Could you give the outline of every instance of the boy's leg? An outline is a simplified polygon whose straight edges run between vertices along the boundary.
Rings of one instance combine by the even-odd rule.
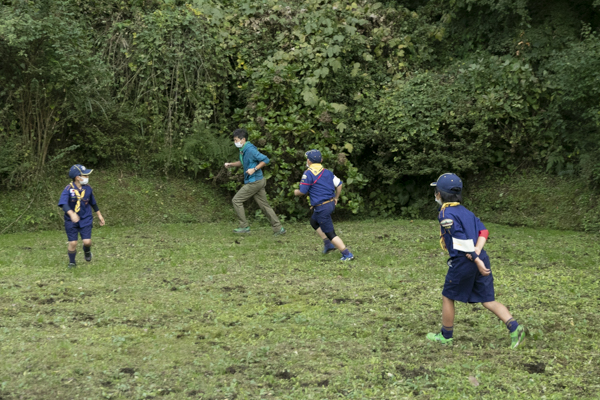
[[[486,308],[491,311],[500,319],[506,324],[512,317],[506,306],[496,301],[489,302],[485,302],[481,304]]]
[[[83,242],[83,247],[85,260],[89,262],[92,258],[91,247],[92,244],[91,239],[84,239]]]
[[[525,337],[525,331],[523,327],[514,319],[506,307],[502,304],[496,301],[482,303],[484,307],[491,311],[502,320],[505,324],[508,330],[511,337],[511,348],[516,348],[524,341]]]
[[[70,267],[74,267],[76,264],[76,259],[77,249],[76,251],[78,241],[77,240],[71,241],[71,239],[68,243],[69,268]]]
[[[261,209],[269,221],[275,234],[282,231],[282,225],[279,219],[272,208],[268,202],[265,189],[266,185],[266,179],[262,179],[254,183],[258,184],[259,189],[254,196],[254,199]]]
[[[430,340],[444,344],[452,344],[453,340],[453,324],[455,315],[455,311],[454,300],[450,299],[443,295],[442,314],[442,325],[441,332],[437,334],[432,333],[428,333],[426,337]]]
[[[243,203],[255,195],[258,190],[257,186],[253,185],[257,182],[253,182],[248,184],[244,184],[232,199],[233,207],[239,222],[239,228],[248,228],[248,223],[246,219]]]
[[[332,202],[318,207],[313,214],[313,218],[318,224],[321,230],[330,241],[342,254],[341,261],[348,261],[354,258],[353,254],[348,249],[342,240],[335,232],[331,215],[335,209],[335,203]]]
[[[444,327],[452,329],[454,321],[455,315],[455,308],[454,301],[444,296],[443,295],[442,316],[442,323]]]
[[[78,225],[71,222],[65,222],[65,230],[67,235],[68,241],[68,251],[69,263],[68,267],[71,268],[76,266],[76,258],[78,238]]]

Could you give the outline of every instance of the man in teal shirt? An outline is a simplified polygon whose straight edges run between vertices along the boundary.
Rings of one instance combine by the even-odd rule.
[[[233,198],[232,202],[239,221],[239,227],[233,231],[236,233],[246,233],[250,232],[250,228],[246,219],[243,203],[253,197],[271,224],[275,235],[281,235],[286,232],[274,211],[269,204],[267,199],[265,190],[266,182],[263,175],[262,168],[270,162],[269,158],[259,152],[257,148],[251,143],[247,141],[248,137],[247,131],[243,129],[236,129],[233,133],[233,137],[236,147],[240,149],[240,160],[233,163],[224,163],[225,168],[236,167],[242,167],[244,171],[244,185]]]

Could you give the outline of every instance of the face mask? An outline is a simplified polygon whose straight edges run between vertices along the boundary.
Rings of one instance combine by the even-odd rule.
[[[89,181],[89,178],[83,178],[80,180],[80,184],[83,185],[87,185]]]
[[[437,198],[438,197],[434,195],[434,199],[440,206],[444,204],[443,203],[442,200]]]
[[[238,148],[242,148],[243,146],[244,145],[240,142],[234,142],[235,146]]]

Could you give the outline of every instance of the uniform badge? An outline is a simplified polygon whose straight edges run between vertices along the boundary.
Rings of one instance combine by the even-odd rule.
[[[307,179],[307,175],[305,173],[302,177],[302,180]]]
[[[453,220],[451,219],[445,219],[440,222],[440,224],[441,226],[446,229],[450,229],[451,228],[453,224]]]

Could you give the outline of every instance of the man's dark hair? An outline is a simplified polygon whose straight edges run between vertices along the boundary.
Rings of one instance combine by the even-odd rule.
[[[462,195],[460,191],[457,193],[449,193],[442,191],[440,191],[436,189],[436,191],[440,193],[442,202],[444,203],[457,202],[461,203],[463,202]]]
[[[248,140],[248,134],[246,130],[244,129],[237,129],[233,131],[233,138],[245,139]]]

